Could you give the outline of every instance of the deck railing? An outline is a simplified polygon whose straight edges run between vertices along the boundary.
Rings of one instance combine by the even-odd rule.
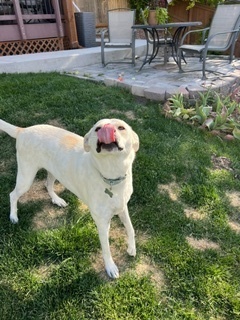
[[[64,33],[62,19],[62,4],[61,0],[0,0],[0,41],[6,41],[21,40],[56,37],[63,37]]]
[[[18,54],[60,50],[68,48],[75,48],[79,47],[77,39],[74,17],[74,11],[72,7],[72,0],[0,0],[0,55],[9,55]]]

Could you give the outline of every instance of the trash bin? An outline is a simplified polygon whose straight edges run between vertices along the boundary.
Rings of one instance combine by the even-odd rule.
[[[75,14],[75,18],[77,33],[79,45],[83,46],[84,47],[95,47],[96,45],[96,39],[95,18],[95,14],[92,12],[76,12]]]

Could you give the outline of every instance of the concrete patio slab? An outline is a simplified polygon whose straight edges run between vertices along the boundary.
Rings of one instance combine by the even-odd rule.
[[[212,57],[207,61],[207,80],[201,80],[201,63],[198,58],[190,57],[187,58],[187,65],[183,64],[184,73],[179,73],[177,65],[171,57],[168,63],[164,66],[161,51],[159,54],[159,58],[149,65],[145,65],[140,72],[139,70],[143,60],[146,42],[140,39],[136,41],[136,54],[137,56],[135,68],[128,64],[110,64],[105,67],[101,66],[101,60],[100,47],[52,52],[0,57],[0,73],[50,72],[55,71],[63,73],[83,79],[102,82],[108,86],[118,86],[126,88],[134,95],[148,99],[160,101],[164,101],[174,94],[181,93],[188,99],[195,99],[200,93],[211,89],[227,95],[240,86],[240,60],[236,59],[229,65],[227,58],[218,56]],[[107,53],[107,60],[113,57],[117,59],[127,59],[129,55],[129,49],[110,49]]]
[[[100,48],[99,46],[96,47],[79,49],[40,53],[19,55],[5,56],[0,57],[0,73],[11,73],[44,72],[63,72],[70,69],[83,67],[95,64],[100,64],[101,59]],[[111,49],[108,53],[108,55],[114,55],[118,59],[122,59],[129,54],[129,49],[119,49]],[[136,54],[140,56],[143,52],[146,44],[145,40],[136,40]]]

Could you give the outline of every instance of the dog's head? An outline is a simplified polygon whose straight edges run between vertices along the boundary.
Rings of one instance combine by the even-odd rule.
[[[102,119],[96,123],[90,131],[85,135],[84,140],[84,148],[87,153],[91,150],[98,153],[108,153],[125,152],[127,153],[133,150],[137,152],[139,148],[139,140],[138,136],[127,123],[121,120],[117,119]]]

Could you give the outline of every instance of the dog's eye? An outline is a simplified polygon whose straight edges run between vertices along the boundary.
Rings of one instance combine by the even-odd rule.
[[[102,127],[97,127],[95,130],[95,132],[99,131],[101,128]]]
[[[121,126],[119,126],[118,129],[121,130],[125,130],[125,127]]]

